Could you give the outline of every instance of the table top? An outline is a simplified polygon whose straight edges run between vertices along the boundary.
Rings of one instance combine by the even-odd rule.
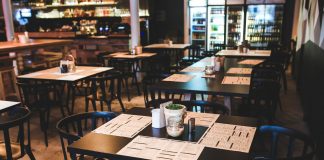
[[[85,78],[108,71],[112,69],[111,67],[102,67],[84,66],[76,66],[76,71],[71,73],[60,73],[59,68],[59,67],[52,68],[35,72],[23,75],[18,76],[18,79],[28,79],[39,80],[43,80],[60,81],[73,82],[84,79]]]
[[[0,100],[0,112],[4,112],[9,109],[15,106],[20,104],[20,102],[5,101]]]
[[[68,150],[77,153],[83,153],[87,155],[94,155],[106,157],[110,159],[130,159],[132,158],[123,156],[115,154],[120,150],[129,143],[133,139],[129,138],[100,134],[91,132],[83,137],[79,140],[75,142],[68,146]],[[213,159],[216,157],[220,160],[242,160],[249,159],[249,153],[237,152],[231,151],[205,147],[199,158],[200,160],[207,159]],[[152,137],[165,138],[188,141],[188,137],[187,126],[185,126],[185,130],[183,135],[177,138],[173,138],[168,136],[165,127],[160,129],[153,128],[149,124],[145,129],[141,131],[138,135],[148,136]],[[229,124],[249,126],[252,127],[257,127],[257,120],[253,118],[232,116],[226,116],[220,115],[216,122]],[[133,108],[126,112],[128,114],[151,116],[151,110],[144,108]],[[196,133],[194,137],[194,141],[197,142],[208,128],[200,126],[196,126]]]
[[[156,55],[156,53],[145,53],[145,52],[140,54],[132,55],[131,55],[127,52],[117,52],[115,53],[114,53],[104,56],[104,58],[122,59],[142,59],[151,57]]]
[[[250,50],[246,53],[240,53],[236,50],[222,50],[216,54],[220,56],[231,57],[241,57],[254,58],[252,57],[257,58],[265,58],[270,57],[271,53],[271,50]]]
[[[46,39],[30,39],[30,42],[28,43],[21,43],[12,41],[8,42],[0,42],[0,52],[4,53],[11,52],[16,52],[22,50],[31,49],[36,48],[53,46],[58,45],[65,45],[69,44],[73,42],[72,40],[64,40]]]
[[[148,45],[143,48],[152,49],[183,49],[191,45],[189,44],[171,44],[173,45],[165,44],[150,44],[152,45]]]
[[[167,91],[171,91],[177,93],[192,93],[201,94],[199,93],[208,94],[214,94],[228,96],[239,96],[244,97],[248,96],[249,92],[249,85],[222,84],[223,77],[228,75],[237,76],[250,77],[250,75],[227,74],[226,71],[229,70],[225,66],[225,71],[221,71],[217,72],[213,78],[202,78],[206,75],[203,71],[197,72],[180,72],[176,74],[182,74],[195,76],[187,82],[162,81],[161,81],[154,85],[150,85],[150,89],[155,90]],[[188,67],[206,68],[204,67],[211,64],[211,58],[207,57],[195,63]],[[228,66],[228,68],[235,67],[253,67],[250,65],[241,65],[237,64]]]

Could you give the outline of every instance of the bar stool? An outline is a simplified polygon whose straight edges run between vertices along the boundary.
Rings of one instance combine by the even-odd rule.
[[[30,123],[29,121],[31,116],[31,112],[26,108],[22,107],[18,107],[8,111],[8,112],[1,114],[0,115],[0,129],[3,133],[4,138],[4,142],[0,142],[0,159],[5,159],[10,160],[15,159],[19,159],[23,157],[27,154],[31,160],[35,160],[35,158],[31,150],[30,129]],[[19,141],[19,143],[15,143],[11,142],[10,137],[9,129],[10,129],[15,127],[19,127],[18,135]],[[25,132],[25,125],[27,125],[27,132]],[[27,144],[25,144],[25,136],[27,139]]]

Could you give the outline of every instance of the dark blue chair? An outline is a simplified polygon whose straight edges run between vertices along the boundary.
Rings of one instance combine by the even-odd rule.
[[[259,127],[259,132],[262,137],[263,137],[268,134],[270,134],[271,138],[271,145],[270,150],[267,154],[259,155],[254,157],[254,160],[311,160],[313,159],[315,150],[314,143],[310,137],[298,131],[278,126],[266,125]],[[295,144],[297,144],[296,141],[298,141],[302,144],[303,144],[302,152],[297,155],[296,154],[294,148]],[[278,158],[278,149],[281,149],[281,152],[286,152],[286,156]],[[288,140],[288,145],[286,146],[282,146],[284,143],[281,142],[285,139],[283,138],[287,138],[284,140]],[[282,148],[287,148],[286,151],[283,151]],[[279,148],[278,145],[282,145]]]
[[[67,155],[66,151],[65,142],[64,140],[66,140],[68,145],[72,144],[75,140],[76,141],[82,137],[87,133],[97,128],[99,124],[97,123],[101,122],[101,125],[107,122],[116,117],[116,114],[112,112],[86,112],[88,113],[83,113],[77,114],[67,117],[66,117],[58,122],[56,127],[59,133],[60,137],[61,144],[64,157],[65,160],[67,160]],[[98,121],[101,119],[103,121]]]

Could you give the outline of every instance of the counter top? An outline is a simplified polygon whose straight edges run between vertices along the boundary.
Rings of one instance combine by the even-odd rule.
[[[30,39],[29,43],[21,43],[13,41],[7,42],[0,42],[0,53],[16,52],[22,50],[38,48],[53,46],[58,45],[67,45],[72,43],[74,41],[70,40],[61,40],[55,39],[57,40],[51,39]]]
[[[83,35],[78,35],[74,32],[30,32],[28,33],[30,38],[39,39],[39,38],[54,39],[104,39],[121,38],[129,38],[131,37],[127,34],[113,34],[101,36],[97,36]],[[23,34],[22,32],[21,34]]]

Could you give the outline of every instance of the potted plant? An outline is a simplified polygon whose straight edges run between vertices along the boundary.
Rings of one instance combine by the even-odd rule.
[[[186,114],[186,108],[184,105],[178,104],[170,104],[164,107],[165,121],[166,119],[167,132],[170,136],[175,137],[176,137],[180,136],[183,132],[184,128],[183,121]]]

